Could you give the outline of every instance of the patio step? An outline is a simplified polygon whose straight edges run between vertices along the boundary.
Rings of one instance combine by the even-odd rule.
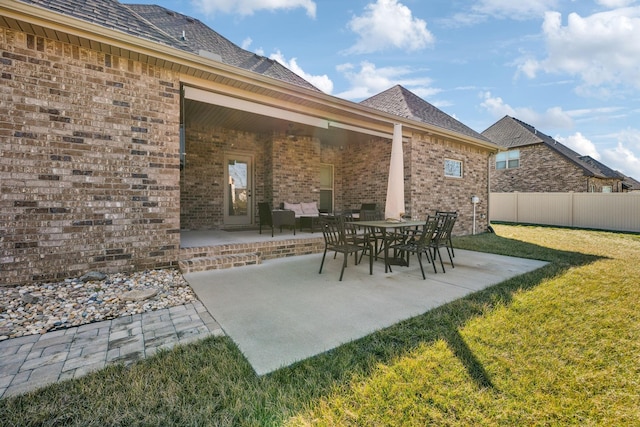
[[[278,258],[317,253],[323,252],[324,240],[322,236],[306,236],[294,239],[276,240],[268,240],[246,243],[228,243],[217,245],[181,248],[180,252],[179,267],[183,274],[194,272],[247,266],[260,264],[264,261]]]
[[[223,255],[201,256],[189,259],[179,261],[179,268],[183,274],[218,269],[223,269],[261,264],[261,257],[259,253],[246,253],[244,254],[231,254]]]

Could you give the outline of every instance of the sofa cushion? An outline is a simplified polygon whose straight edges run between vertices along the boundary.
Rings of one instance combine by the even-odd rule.
[[[292,203],[284,202],[284,209],[294,211],[296,217],[299,217],[304,215],[301,204],[299,203]]]
[[[305,216],[319,216],[319,211],[316,202],[312,202],[306,203],[302,202],[301,205],[302,210]]]

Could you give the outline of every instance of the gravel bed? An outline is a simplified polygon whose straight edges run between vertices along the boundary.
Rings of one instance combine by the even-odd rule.
[[[42,334],[49,331],[151,311],[184,304],[197,299],[193,291],[178,270],[171,269],[138,272],[127,274],[122,273],[107,275],[93,272],[80,278],[67,279],[61,282],[29,285],[14,287],[0,287],[0,341],[11,338],[35,334]]]

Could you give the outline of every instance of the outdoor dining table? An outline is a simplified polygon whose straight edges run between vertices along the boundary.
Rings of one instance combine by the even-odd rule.
[[[392,261],[389,257],[389,247],[391,239],[391,234],[409,228],[423,226],[425,225],[425,221],[417,220],[396,221],[382,220],[376,220],[374,221],[358,221],[357,223],[358,227],[371,227],[382,231],[383,237],[385,272],[386,273],[391,270],[390,266]]]

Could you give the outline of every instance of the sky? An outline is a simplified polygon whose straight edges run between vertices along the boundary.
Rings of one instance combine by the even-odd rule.
[[[223,36],[245,49],[279,61],[327,94],[357,102],[399,84],[480,133],[506,115],[522,120],[581,154],[589,155],[616,170],[640,180],[640,0],[228,0],[120,0],[124,3],[156,4],[198,19]]]

